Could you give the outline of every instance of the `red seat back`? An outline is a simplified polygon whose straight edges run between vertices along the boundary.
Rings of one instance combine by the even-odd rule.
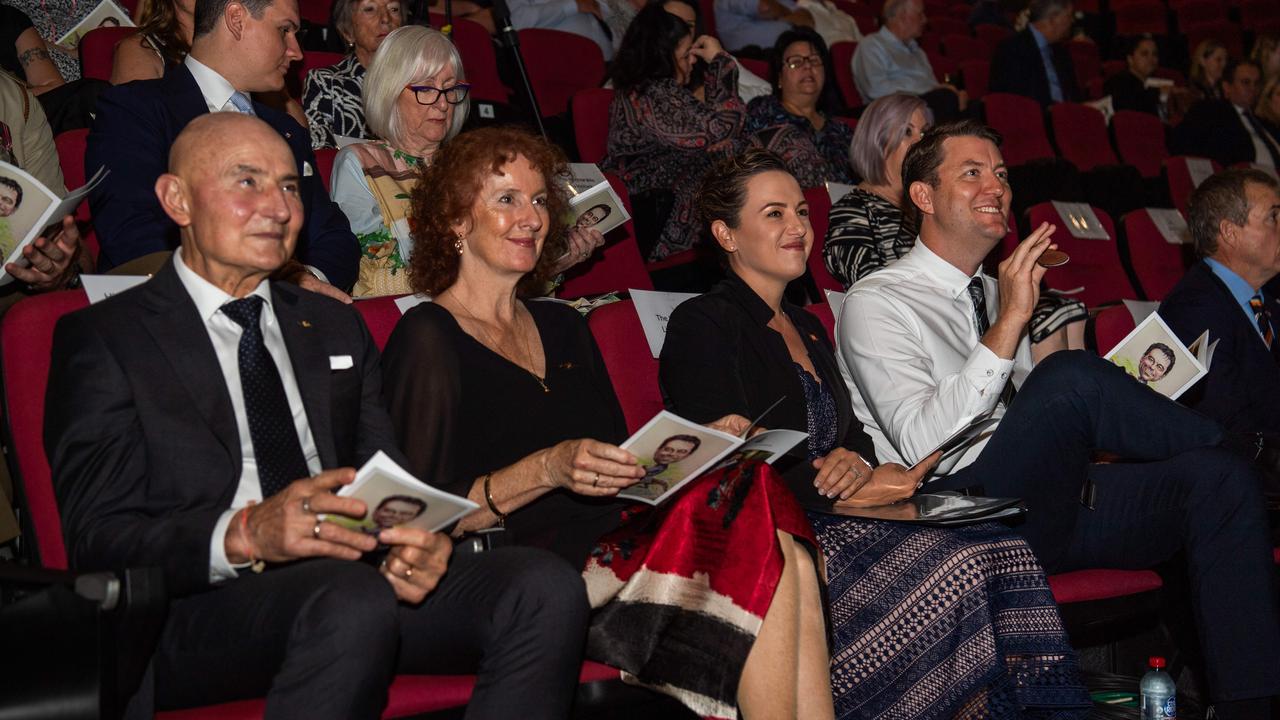
[[[137,32],[136,27],[101,27],[90,30],[81,37],[77,48],[79,56],[82,77],[110,81],[113,67],[115,46],[122,40],[131,36]]]
[[[1048,270],[1044,279],[1049,287],[1058,290],[1070,290],[1083,287],[1082,291],[1072,296],[1090,308],[1137,296],[1121,264],[1115,227],[1109,215],[1099,207],[1093,209],[1111,239],[1107,240],[1079,239],[1072,237],[1067,230],[1068,225],[1051,203],[1045,202],[1033,206],[1028,210],[1031,228],[1037,227],[1043,222],[1051,222],[1057,227],[1052,240],[1071,257],[1069,264]]]
[[[1059,605],[1121,597],[1158,590],[1162,587],[1162,581],[1159,575],[1152,571],[1141,570],[1089,569],[1068,572],[1048,576],[1050,589]]]
[[[606,88],[591,88],[582,90],[574,94],[570,107],[576,143],[580,160],[586,163],[600,163],[606,155],[609,124],[609,109],[614,96],[614,90]]]
[[[852,60],[858,43],[842,41],[833,44],[830,50],[838,87],[844,101],[849,108],[856,108],[863,105],[863,101],[857,89],[852,70]]]
[[[1005,39],[1013,34],[1012,30],[1003,26],[988,24],[981,24],[974,28],[975,37],[985,42],[992,47],[996,47]]]
[[[470,96],[476,101],[485,101],[506,104],[510,99],[510,92],[498,75],[498,62],[492,38],[483,26],[471,20],[456,18],[453,23],[451,37],[462,59],[467,83],[471,85]]]
[[[1098,109],[1078,103],[1056,103],[1049,108],[1057,145],[1064,157],[1076,165],[1079,170],[1088,171],[1098,166],[1116,164],[1117,160],[1111,148],[1105,118]]]
[[[541,28],[519,30],[519,39],[533,90],[543,117],[551,117],[566,112],[571,98],[577,91],[600,86],[604,79],[605,67],[602,52],[595,42],[573,33]]]
[[[820,291],[830,290],[843,291],[843,287],[829,272],[825,266],[823,254],[829,222],[829,215],[831,208],[830,196],[825,187],[804,189],[804,194],[809,206],[810,220],[814,234],[814,241],[807,260],[807,265],[815,283]]]
[[[54,326],[61,316],[87,306],[87,297],[81,289],[32,296],[15,304],[0,320],[0,370],[4,378],[5,417],[9,427],[11,440],[10,467],[16,470],[14,479],[25,501],[41,566],[54,569],[67,569],[67,560],[58,507],[51,479],[51,472],[43,441],[44,405],[51,355]]]
[[[1019,165],[1035,159],[1056,157],[1045,130],[1043,111],[1035,100],[1018,95],[1006,93],[988,93],[984,99],[987,122],[1003,136],[1002,154],[1005,161],[1010,166]]]
[[[1117,346],[1136,326],[1129,309],[1123,305],[1116,305],[1101,309],[1094,317],[1094,331],[1097,350],[1100,356],[1104,356]]]
[[[85,176],[84,159],[86,153],[88,129],[82,128],[63,132],[54,137],[55,147],[66,186],[70,191],[83,186],[86,180]],[[82,219],[88,219],[88,208],[86,203],[80,208],[84,215]],[[81,217],[79,212],[76,217]]]
[[[945,55],[954,61],[961,62],[972,60],[990,60],[993,54],[993,47],[986,42],[970,36],[966,34],[949,34],[944,36],[942,40]]]
[[[1131,264],[1147,300],[1162,300],[1184,275],[1186,270],[1182,245],[1169,243],[1154,223],[1147,209],[1143,208],[1127,213],[1122,220]]]
[[[698,13],[700,17],[703,32],[714,37],[718,37],[717,25],[714,7],[714,0],[697,0]]]
[[[1225,5],[1219,0],[1191,0],[1175,6],[1174,10],[1179,26],[1184,28],[1193,25],[1213,21],[1226,16],[1227,12]]]
[[[927,26],[929,32],[941,36],[949,35],[953,34],[958,35],[969,35],[970,31],[966,22],[946,15],[934,13],[929,18]]]
[[[653,285],[640,252],[634,232],[634,221],[629,221],[607,234],[605,246],[597,253],[595,258],[571,268],[557,294],[563,298],[574,298],[633,289],[652,290]],[[606,178],[623,203],[628,213],[632,212],[629,196],[623,181],[612,173],[606,173]]]
[[[1158,178],[1164,162],[1168,155],[1165,137],[1165,128],[1163,122],[1157,117],[1148,113],[1126,110],[1116,111],[1112,119],[1112,126],[1120,158],[1124,163],[1135,166],[1142,176],[1148,178]]]
[[[1154,0],[1133,0],[1113,9],[1116,23],[1116,32],[1120,35],[1136,35],[1146,33],[1157,35],[1163,35],[1168,33],[1168,25],[1165,5]]]
[[[300,17],[320,27],[326,27],[330,21],[330,13],[332,2],[329,0],[298,0],[298,8]]]
[[[827,333],[828,339],[835,345],[835,320],[834,313],[829,303],[825,302],[817,302],[805,306],[805,310],[809,312],[819,319]]]
[[[1174,205],[1184,216],[1188,216],[1188,208],[1189,198],[1196,186],[1191,176],[1188,164],[1188,160],[1208,160],[1204,158],[1193,158],[1189,156],[1174,156],[1166,159],[1165,164],[1168,185],[1171,199]],[[1215,161],[1210,160],[1215,174],[1222,169],[1220,164]]]
[[[1077,83],[1080,88],[1086,88],[1090,79],[1101,76],[1102,61],[1099,47],[1092,41],[1074,40],[1067,43],[1066,46],[1070,54],[1075,72]]]
[[[990,62],[985,60],[968,60],[960,63],[960,71],[964,82],[964,86],[971,99],[976,100],[982,98],[987,95],[990,73]]]
[[[1241,20],[1244,26],[1254,29],[1255,36],[1262,33],[1261,26],[1280,22],[1280,6],[1273,0],[1244,0],[1240,5]]]
[[[1240,57],[1243,53],[1243,37],[1241,27],[1235,23],[1225,19],[1221,19],[1213,21],[1193,24],[1182,29],[1187,38],[1187,47],[1196,48],[1203,40],[1214,39],[1222,43],[1227,50],[1230,57]]]
[[[322,148],[314,151],[316,159],[316,170],[322,181],[326,191],[331,191],[331,177],[338,150],[335,148]]]
[[[399,320],[402,314],[394,302],[403,295],[358,299],[352,304],[360,314],[366,325],[378,349],[382,350]]]
[[[664,408],[658,382],[658,361],[653,358],[634,305],[629,299],[597,308],[588,315],[589,326],[599,347],[611,381],[622,408],[629,433],[633,433]]]
[[[742,68],[750,72],[758,77],[767,81],[772,81],[772,74],[770,70],[770,65],[768,61],[758,59],[734,57],[735,59]]]

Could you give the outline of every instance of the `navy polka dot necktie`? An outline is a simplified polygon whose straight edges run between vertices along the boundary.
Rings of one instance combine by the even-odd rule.
[[[223,305],[220,310],[244,329],[237,348],[242,391],[263,497],[268,498],[295,480],[310,476],[301,448],[292,415],[277,366],[265,346],[259,320],[264,301],[261,297],[252,295]]]

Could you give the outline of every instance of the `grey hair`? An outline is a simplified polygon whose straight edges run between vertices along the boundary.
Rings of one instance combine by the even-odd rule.
[[[354,35],[353,20],[352,22],[354,6],[362,0],[334,0],[330,12],[331,22],[344,39]]]
[[[894,17],[900,13],[911,0],[886,0],[882,9],[882,19],[886,21]],[[915,0],[920,3],[923,0]]]
[[[881,185],[887,182],[886,157],[906,138],[906,130],[912,115],[918,110],[924,114],[927,123],[931,125],[933,121],[932,112],[924,100],[917,96],[905,93],[894,93],[876,100],[869,105],[856,126],[849,152],[851,165],[860,177],[873,184]]]
[[[1230,168],[1214,175],[1202,182],[1193,192],[1189,200],[1188,223],[1197,254],[1202,257],[1210,257],[1217,253],[1220,228],[1220,223],[1225,220],[1237,226],[1247,225],[1250,208],[1247,197],[1247,184],[1256,184],[1276,190],[1279,184],[1269,173],[1252,168]]]
[[[465,82],[465,74],[459,53],[450,40],[438,30],[416,25],[409,25],[398,28],[387,35],[378,48],[367,71],[363,88],[363,106],[368,127],[373,134],[398,148],[403,145],[402,126],[397,107],[397,99],[407,85],[436,74],[448,66],[455,70],[457,82]],[[469,94],[465,101],[454,107],[452,122],[444,138],[445,143],[458,134],[466,120],[471,100]],[[437,102],[445,102],[443,95]]]
[[[1071,0],[1031,0],[1028,8],[1029,14],[1029,22],[1036,23],[1054,16],[1066,10],[1072,4]]]

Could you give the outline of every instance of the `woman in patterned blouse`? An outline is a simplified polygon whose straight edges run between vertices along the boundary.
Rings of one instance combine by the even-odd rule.
[[[342,61],[329,68],[318,68],[309,72],[304,81],[303,104],[307,119],[313,148],[336,147],[336,136],[366,139],[371,138],[362,107],[362,88],[367,68],[383,39],[404,23],[400,0],[335,0],[332,12],[332,22],[349,46],[349,51]]]
[[[361,247],[359,274],[352,292],[353,298],[412,293],[406,271],[414,243],[408,221],[411,193],[439,148],[459,133],[469,111],[468,90],[460,56],[452,43],[440,31],[420,26],[406,26],[390,33],[372,58],[363,90],[363,113],[376,140],[348,145],[336,155],[332,181],[332,197],[347,217]],[[569,232],[568,251],[554,264],[555,275],[584,259],[605,241],[600,231],[590,228],[574,228]]]
[[[656,3],[642,9],[627,31],[613,65],[612,75],[616,94],[611,105],[606,168],[618,174],[626,184],[636,210],[637,228],[643,241],[656,241],[646,253],[655,260],[693,247],[701,233],[692,209],[693,193],[704,174],[717,159],[735,154],[747,141],[743,131],[745,107],[737,93],[737,66],[715,38],[703,35],[695,40],[688,25]],[[695,91],[687,87],[696,59],[707,63],[702,85]]]
[[[807,27],[783,32],[778,38],[771,61],[772,75],[775,79],[773,94],[753,99],[748,106],[747,129],[760,143],[783,159],[788,169],[805,188],[822,186],[828,181],[843,183],[853,182],[848,153],[854,132],[848,125],[829,116],[839,108],[834,86],[825,82],[830,64],[829,53],[820,35]]]

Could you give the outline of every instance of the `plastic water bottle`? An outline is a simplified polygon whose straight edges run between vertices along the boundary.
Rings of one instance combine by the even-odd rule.
[[[1151,669],[1142,678],[1140,684],[1140,713],[1142,720],[1173,720],[1176,716],[1176,686],[1169,674],[1160,670],[1166,666],[1165,657],[1151,656],[1148,662]]]

